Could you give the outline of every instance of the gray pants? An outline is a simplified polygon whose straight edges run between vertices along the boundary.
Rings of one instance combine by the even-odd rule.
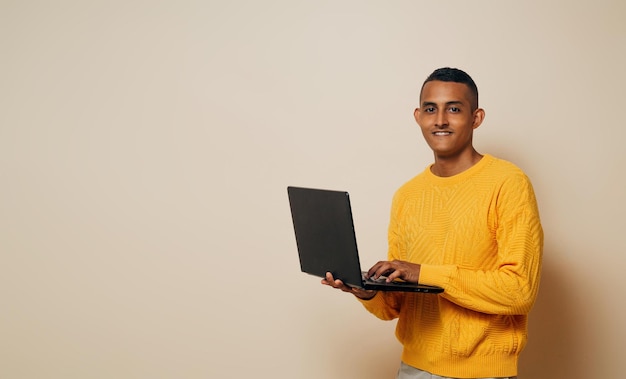
[[[437,375],[431,374],[427,372],[413,367],[408,365],[403,362],[401,362],[400,368],[396,377],[396,379],[454,379],[452,378],[442,377]],[[479,378],[482,379],[515,379],[518,377],[510,377],[508,378]]]

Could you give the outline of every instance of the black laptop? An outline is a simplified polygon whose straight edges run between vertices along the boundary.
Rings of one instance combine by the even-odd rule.
[[[423,285],[399,281],[394,281],[387,283],[384,277],[378,279],[366,278],[366,273],[361,270],[349,196],[348,192],[297,187],[289,186],[288,194],[301,268],[301,272],[324,278],[327,272],[331,272],[334,278],[342,280],[346,285],[371,290],[420,292],[429,293],[440,293],[444,291],[441,287]]]

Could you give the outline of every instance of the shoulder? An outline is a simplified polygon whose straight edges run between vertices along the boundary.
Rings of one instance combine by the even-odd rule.
[[[394,198],[409,196],[414,194],[422,189],[429,183],[428,174],[427,174],[430,169],[429,165],[425,170],[406,181],[395,191]]]
[[[509,161],[489,155],[485,155],[484,159],[486,159],[484,170],[482,170],[482,174],[493,178],[501,182],[526,183],[530,183],[530,180],[523,170],[515,164]]]
[[[532,203],[532,208],[536,210],[536,199],[532,183],[523,170],[513,163],[502,159],[491,157],[493,161],[486,173],[495,180],[493,184],[497,197],[497,204],[516,204],[516,208],[521,209]]]

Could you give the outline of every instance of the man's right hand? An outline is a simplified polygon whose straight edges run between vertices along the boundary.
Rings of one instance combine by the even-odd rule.
[[[376,295],[377,291],[360,289],[355,287],[351,287],[345,284],[339,279],[334,279],[332,274],[330,272],[326,272],[326,277],[321,280],[321,283],[343,291],[351,293],[357,297],[363,300],[367,300],[371,299]]]

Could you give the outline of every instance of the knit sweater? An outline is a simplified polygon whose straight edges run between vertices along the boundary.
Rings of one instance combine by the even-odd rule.
[[[393,197],[388,237],[389,247],[388,258],[407,261],[421,264],[419,283],[444,287],[445,292],[439,295],[398,292],[380,292],[371,300],[361,301],[369,311],[384,320],[398,319],[395,334],[403,346],[402,360],[407,364],[441,376],[460,378],[504,377],[517,375],[518,358],[526,343],[528,314],[536,298],[539,284],[543,244],[543,234],[533,188],[527,176],[513,164],[486,154],[479,162],[466,171],[451,177],[436,177],[428,168],[402,186]]]

